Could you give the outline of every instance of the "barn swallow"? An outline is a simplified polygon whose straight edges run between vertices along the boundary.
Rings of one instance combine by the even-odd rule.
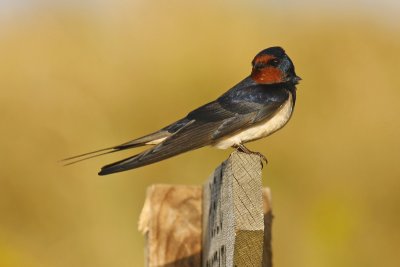
[[[65,159],[69,161],[76,160],[71,163],[98,156],[128,149],[148,145],[152,147],[136,155],[102,167],[98,175],[105,175],[124,171],[144,166],[175,156],[179,154],[209,145],[221,149],[232,147],[247,153],[253,153],[244,144],[270,135],[283,127],[290,119],[295,105],[296,97],[296,86],[301,79],[296,75],[294,66],[292,61],[281,47],[270,47],[258,53],[253,60],[251,74],[214,101],[208,103],[192,111],[185,117],[157,131],[117,146],[107,148]]]

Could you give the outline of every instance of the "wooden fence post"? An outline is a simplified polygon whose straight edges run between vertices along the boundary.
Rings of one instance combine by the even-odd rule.
[[[153,267],[170,267],[195,266],[199,267],[201,262],[201,207],[202,191],[200,186],[182,186],[160,185],[154,185],[148,188],[145,203],[139,221],[139,230],[146,235],[146,251],[145,249],[146,266]]]
[[[241,153],[233,153],[228,160],[218,167],[205,185],[203,191],[203,248],[202,267],[227,266],[261,266],[262,262],[264,229],[263,212],[261,170],[261,162],[258,156]]]
[[[153,185],[148,189],[145,204],[141,214],[139,228],[146,236],[146,266],[155,267],[212,267],[216,266],[239,267],[256,266],[271,267],[271,220],[272,220],[269,189],[262,188],[261,161],[259,156],[237,152],[233,152],[230,157],[217,168],[203,187],[199,186],[185,186]]]

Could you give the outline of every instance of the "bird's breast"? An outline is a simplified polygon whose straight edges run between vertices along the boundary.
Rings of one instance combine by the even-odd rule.
[[[291,93],[289,93],[289,98],[276,114],[271,118],[263,122],[261,122],[249,128],[243,130],[236,134],[222,139],[213,145],[215,147],[220,149],[224,149],[240,144],[248,142],[262,138],[272,134],[283,127],[289,120],[292,114],[293,108],[293,97]]]

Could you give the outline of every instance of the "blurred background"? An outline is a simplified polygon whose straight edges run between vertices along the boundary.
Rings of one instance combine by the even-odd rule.
[[[144,266],[144,239],[136,229],[147,186],[156,183],[202,185],[212,170],[232,152],[206,148],[136,170],[103,177],[96,176],[100,167],[138,152],[138,150],[111,155],[63,168],[57,161],[69,156],[121,143],[160,128],[185,115],[188,111],[217,97],[250,73],[250,63],[256,52],[273,45],[283,46],[295,63],[297,74],[304,79],[298,87],[298,100],[292,120],[283,130],[269,138],[252,143],[249,147],[265,154],[270,161],[264,172],[264,182],[272,189],[274,210],[273,245],[275,266],[394,266],[398,264],[400,236],[400,132],[399,117],[400,78],[400,2],[395,0],[305,1],[284,0],[260,1],[210,1],[156,0],[108,1],[102,0],[80,1],[0,0],[0,120],[1,124],[0,159],[0,267],[59,267]]]

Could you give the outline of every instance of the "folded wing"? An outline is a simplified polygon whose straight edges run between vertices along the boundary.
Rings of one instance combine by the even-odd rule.
[[[246,104],[242,103],[235,110],[233,102],[229,109],[225,108],[223,103],[219,101],[214,101],[199,108],[188,114],[187,118],[189,122],[159,144],[152,148],[141,153],[126,159],[104,166],[99,173],[99,175],[105,175],[145,166],[174,156],[185,152],[209,145],[217,141],[224,136],[233,134],[252,125],[270,118],[280,109],[284,101],[275,102],[269,105],[264,105],[250,102]]]

